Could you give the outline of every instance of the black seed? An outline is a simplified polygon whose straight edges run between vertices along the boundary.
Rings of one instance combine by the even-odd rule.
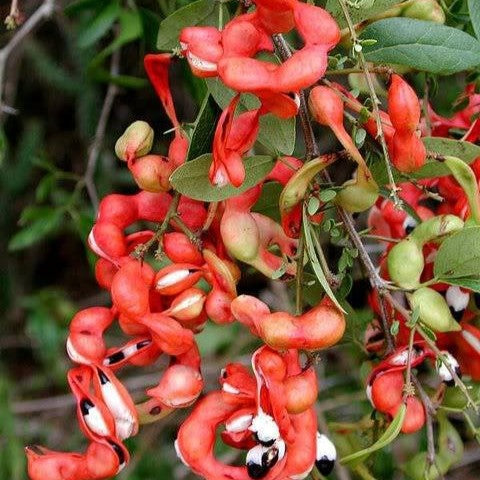
[[[108,357],[106,359],[109,365],[111,365],[119,362],[125,359],[125,356],[123,352],[121,351],[119,351],[114,353]]]
[[[462,378],[462,374],[461,370],[459,366],[457,366],[454,368],[455,372],[460,379]]]
[[[247,471],[250,478],[255,479],[263,478],[268,473],[269,469],[268,467],[251,462],[248,462],[246,466],[247,466]]]
[[[411,233],[414,230],[415,226],[413,225],[407,225],[405,228],[405,232],[407,235]]]
[[[137,343],[136,345],[136,349],[139,350],[145,347],[146,347],[151,344],[151,341],[149,340],[144,340],[142,341]]]
[[[116,453],[119,460],[119,464],[122,465],[124,462],[125,464],[125,455],[123,451],[120,446],[113,442],[109,440],[108,441],[112,448],[115,452]]]
[[[478,292],[474,292],[474,299],[475,305],[478,307],[476,308],[480,308],[480,293]]]
[[[257,432],[254,432],[254,437],[257,442],[258,442],[263,446],[268,447],[272,446],[275,442],[275,439],[272,439],[267,441],[263,441],[259,439],[258,434]]]
[[[465,310],[463,309],[458,311],[453,309],[453,307],[449,306],[450,311],[455,320],[460,321],[463,316]]]
[[[276,464],[278,460],[278,456],[279,452],[277,447],[272,447],[268,449],[262,456],[262,464],[266,466],[267,468],[271,468]]]
[[[329,475],[332,471],[334,467],[335,462],[334,460],[330,460],[325,456],[315,462],[315,465],[318,471],[323,475]]]
[[[97,368],[98,375],[100,379],[100,383],[103,385],[110,382],[108,378],[104,372],[101,369]]]
[[[86,399],[82,399],[80,403],[80,408],[83,416],[89,415],[88,414],[90,409],[94,408],[94,405],[90,400]]]
[[[162,410],[160,406],[154,406],[149,412],[150,415],[156,415],[160,414]]]
[[[445,381],[444,380],[445,385],[449,386],[447,387],[451,387],[455,386],[455,381],[452,377],[452,379]]]

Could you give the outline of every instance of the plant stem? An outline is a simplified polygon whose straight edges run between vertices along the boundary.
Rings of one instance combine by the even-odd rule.
[[[296,315],[299,315],[303,313],[303,276],[304,266],[305,246],[305,242],[302,228],[300,234],[297,252],[298,252],[296,262],[297,260],[296,279],[295,277],[296,285],[295,310]]]
[[[346,68],[344,69],[333,69],[325,71],[325,75],[337,75],[358,74],[363,74],[364,70],[360,68]],[[382,66],[378,66],[370,69],[370,73],[371,72],[390,75],[393,71],[390,67]]]
[[[416,328],[416,326],[413,326],[410,331],[408,347],[407,367],[406,372],[406,377],[404,389],[404,398],[412,394],[412,376],[411,367],[412,355],[413,345]]]
[[[384,157],[387,172],[391,189],[391,196],[395,206],[399,207],[402,205],[402,201],[398,196],[398,188],[396,185],[392,170],[386,141],[383,129],[383,125],[381,120],[379,106],[380,102],[375,91],[370,72],[362,50],[362,46],[358,39],[353,23],[346,5],[345,0],[337,0],[342,10],[348,25],[355,52],[358,56],[360,66],[365,76],[371,99],[373,111],[377,126],[377,134],[380,140]]]

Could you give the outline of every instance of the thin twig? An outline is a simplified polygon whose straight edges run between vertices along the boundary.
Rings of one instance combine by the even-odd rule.
[[[55,0],[45,0],[42,4],[25,22],[10,40],[0,51],[0,111],[6,113],[12,113],[12,108],[5,105],[3,101],[4,95],[4,85],[8,60],[12,53],[27,36],[45,20],[49,18],[53,15],[55,8]]]
[[[107,125],[112,109],[114,100],[118,92],[117,85],[110,83],[107,89],[93,141],[90,147],[84,179],[85,185],[92,204],[97,211],[99,202],[98,196],[94,180],[94,176],[99,155],[104,139]],[[120,66],[121,51],[117,48],[112,55],[110,69],[110,74],[114,76],[118,75]]]
[[[401,206],[402,202],[398,196],[398,188],[396,185],[391,166],[388,149],[383,129],[383,125],[381,119],[379,106],[380,102],[376,93],[372,78],[362,50],[362,46],[358,39],[355,28],[344,0],[337,0],[343,12],[345,18],[347,22],[354,48],[354,52],[358,57],[360,66],[364,73],[372,103],[373,113],[374,113],[377,127],[377,135],[379,138],[383,153],[391,191],[392,200],[397,207]]]
[[[436,457],[435,448],[433,426],[433,417],[436,413],[436,410],[427,394],[416,376],[412,374],[411,378],[414,383],[421,401],[424,407],[426,419],[427,448],[427,458],[425,472],[429,474],[432,465],[436,464],[435,459]]]
[[[365,70],[358,68],[346,68],[344,69],[333,69],[325,71],[325,75],[337,75],[358,74],[363,74]],[[377,66],[369,69],[370,72],[382,74],[391,75],[393,71],[393,69],[389,67],[385,66]]]

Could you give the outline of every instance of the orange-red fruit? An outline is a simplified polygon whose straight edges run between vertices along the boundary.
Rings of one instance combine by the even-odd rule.
[[[388,413],[394,409],[398,408],[402,401],[404,378],[402,372],[398,371],[393,371],[381,374],[375,378],[372,387],[371,396],[372,394],[372,402],[377,410],[383,413]]]
[[[410,85],[397,74],[392,74],[391,83],[388,92],[388,111],[391,122],[397,131],[405,133],[412,133],[417,129],[420,119],[420,104],[417,95]]]
[[[393,138],[389,149],[392,162],[397,170],[406,173],[414,172],[419,169],[425,164],[426,158],[426,149],[422,141],[417,137],[415,133],[404,133],[397,131]]]

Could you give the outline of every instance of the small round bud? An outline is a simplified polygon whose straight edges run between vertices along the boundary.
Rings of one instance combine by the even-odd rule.
[[[147,122],[141,121],[136,121],[129,126],[115,144],[115,153],[120,160],[126,161],[130,161],[134,159],[148,154],[152,147],[154,135],[153,130]]]

